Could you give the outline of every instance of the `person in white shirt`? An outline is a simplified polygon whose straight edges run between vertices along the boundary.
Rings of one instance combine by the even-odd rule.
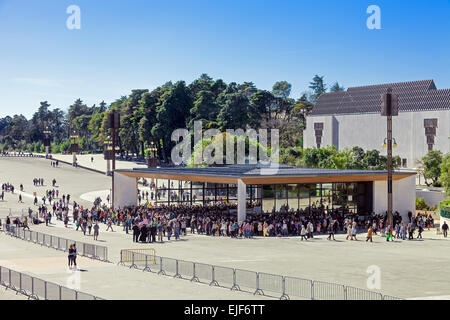
[[[303,223],[301,230],[301,238],[302,242],[304,238],[307,242],[307,236],[306,238],[307,231],[305,226]]]

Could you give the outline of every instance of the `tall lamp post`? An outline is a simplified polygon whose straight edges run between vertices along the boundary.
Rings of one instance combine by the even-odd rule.
[[[387,144],[387,167],[388,171],[387,188],[387,219],[391,227],[393,227],[393,190],[392,181],[393,171],[392,150],[393,146],[392,127],[392,116],[398,116],[398,96],[393,94],[392,93],[392,88],[388,88],[387,93],[382,96],[381,116],[387,116],[387,136],[386,140]]]
[[[70,138],[72,140],[71,151],[73,155],[73,166],[76,166],[77,160],[76,155],[79,151],[79,147],[77,141],[79,137],[76,133],[76,132],[74,129],[73,132]]]
[[[45,129],[43,132],[45,136],[44,137],[44,145],[45,147],[46,157],[47,159],[49,154],[50,140],[50,136],[51,132],[48,127],[47,125]]]
[[[116,132],[120,127],[120,114],[117,110],[113,110],[109,113],[108,118],[108,122],[110,130],[111,128],[112,148],[112,199],[111,204],[112,202],[112,207],[114,210],[114,201],[115,195],[114,180],[115,160],[116,146]]]

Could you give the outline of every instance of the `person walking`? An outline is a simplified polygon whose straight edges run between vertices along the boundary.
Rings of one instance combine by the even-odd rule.
[[[407,228],[406,226],[402,221],[400,230],[401,238],[402,240],[406,240]]]
[[[84,235],[86,235],[87,227],[87,223],[86,219],[83,219],[82,226],[82,230]]]
[[[174,224],[174,234],[175,240],[179,240],[180,236],[180,228],[179,223],[177,220]]]
[[[157,226],[158,234],[158,242],[162,243],[163,241],[163,227],[161,223],[159,221]]]
[[[68,257],[68,264],[69,268],[72,268],[73,262],[73,257],[74,253],[73,244],[70,244],[69,248]]]
[[[112,222],[111,218],[108,218],[107,223],[107,228],[106,230],[107,232],[110,228],[113,233],[114,231],[112,227]]]
[[[91,235],[92,225],[92,220],[89,218],[88,217],[87,226],[89,235]]]
[[[25,216],[22,225],[23,223],[23,230],[27,229],[30,230],[30,229],[28,225],[28,218],[26,217]]]
[[[312,239],[313,237],[314,230],[314,226],[312,222],[309,222],[308,225],[308,237]]]
[[[443,226],[442,224],[442,229],[444,237],[446,238],[447,236],[448,231],[449,227],[446,222],[445,220]]]
[[[389,224],[386,228],[386,241],[389,241],[389,238],[392,242],[394,241],[393,234],[393,230],[391,226]]]
[[[367,234],[366,243],[369,239],[371,243],[372,241],[373,243],[372,237],[373,235],[372,226],[369,226],[368,232]]]
[[[303,224],[301,228],[301,234],[300,232],[301,237],[301,241],[303,241],[305,239],[307,242],[307,230],[304,224]]]
[[[10,227],[11,223],[10,218],[11,217],[7,216],[6,220],[6,224],[5,228],[6,226],[6,231],[8,232],[10,231]]]
[[[99,226],[96,220],[94,227],[93,225],[94,231],[94,240],[98,240],[99,230]]]
[[[78,219],[77,218],[75,222],[76,226],[76,231],[78,231],[78,229],[81,225],[81,218]]]
[[[422,239],[422,233],[424,230],[423,226],[421,225],[423,224],[419,224],[418,230],[418,234],[417,239],[420,239],[418,238]]]
[[[352,227],[350,223],[347,226],[347,235],[346,240],[349,240],[349,236],[351,241],[352,239],[353,241],[352,231]]]
[[[352,240],[354,236],[355,241],[357,241],[357,236],[356,238],[357,232],[357,225],[356,221],[353,221],[352,226],[351,233],[352,231]]]
[[[156,242],[156,234],[157,230],[156,223],[153,223],[152,221],[150,229],[151,238],[151,242]]]
[[[332,221],[328,226],[327,229],[329,230],[327,230],[329,235],[327,239],[330,240],[335,240],[334,235],[334,223],[336,222]]]
[[[128,224],[129,222],[128,217],[125,217],[123,220],[123,231],[127,232],[125,233],[128,234],[129,224]]]
[[[73,247],[73,264],[75,268],[76,270],[77,268],[77,262],[76,264],[77,252],[76,245],[74,242]]]
[[[138,226],[137,223],[135,223],[132,229],[133,231],[133,242],[138,242],[139,237],[139,233],[140,231]]]
[[[395,231],[395,236],[398,240],[400,237],[400,231],[401,227],[400,224],[396,224]]]
[[[414,230],[411,222],[410,224],[409,222],[408,227],[408,240],[413,240],[413,232]]]

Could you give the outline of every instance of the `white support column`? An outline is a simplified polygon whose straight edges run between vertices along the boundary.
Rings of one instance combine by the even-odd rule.
[[[129,177],[123,174],[117,173],[119,172],[114,172],[114,209],[122,208],[125,206],[137,206],[137,179],[133,177]]]
[[[237,189],[238,205],[238,213],[237,211],[238,218],[238,222],[242,222],[246,220],[246,184],[240,179],[238,179]]]
[[[415,209],[415,203],[416,193],[415,184],[416,176],[412,175],[412,176],[393,181],[393,193],[394,197],[393,202],[393,210],[399,212],[403,219],[402,221],[408,221],[408,212],[411,211],[414,215]],[[387,186],[386,181],[374,181],[373,198],[373,208],[375,213],[380,214],[378,213],[384,214],[387,209],[387,200],[386,202]]]

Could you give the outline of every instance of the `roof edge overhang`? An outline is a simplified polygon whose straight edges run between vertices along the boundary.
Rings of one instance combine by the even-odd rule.
[[[114,172],[130,177],[139,178],[149,178],[175,180],[213,183],[228,184],[236,184],[240,178],[246,184],[284,184],[307,183],[321,183],[344,182],[359,182],[382,181],[387,181],[387,172],[382,172],[378,173],[370,172],[366,174],[343,174],[339,175],[333,174],[305,175],[294,175],[290,176],[284,175],[270,175],[258,176],[254,175],[234,176],[210,175],[187,173],[169,173],[165,172],[159,173],[154,171],[138,170],[115,170]],[[416,175],[416,172],[394,172],[393,176],[393,180],[399,180]]]

